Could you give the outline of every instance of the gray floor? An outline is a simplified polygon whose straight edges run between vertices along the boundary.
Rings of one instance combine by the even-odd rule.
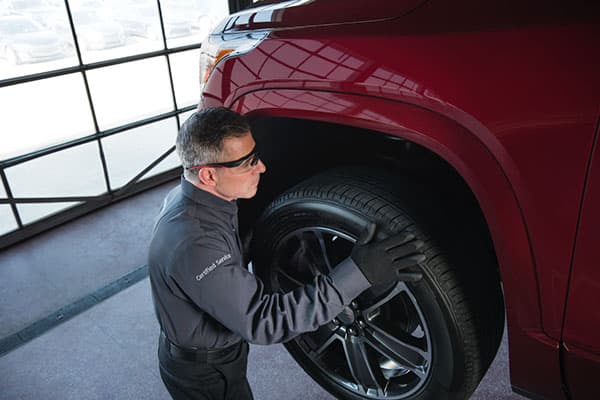
[[[148,279],[147,278],[0,357],[0,398],[8,400],[15,399],[169,399],[158,375],[155,352],[158,327],[152,309]],[[165,194],[177,182],[173,182],[117,204],[6,250],[0,256],[0,339],[15,333],[41,318],[138,268],[143,264],[152,221]],[[299,368],[281,345],[250,347],[249,377],[256,399],[333,399]],[[472,399],[523,399],[511,391],[509,382],[507,345],[505,338],[493,364]]]

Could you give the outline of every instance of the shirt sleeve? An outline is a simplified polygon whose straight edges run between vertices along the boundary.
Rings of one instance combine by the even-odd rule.
[[[342,311],[344,307],[371,285],[350,258],[337,265],[329,275],[320,275],[314,278],[313,282],[299,287],[288,293],[267,293],[261,280],[241,266],[241,260],[235,258],[227,248],[218,240],[204,238],[180,247],[175,255],[172,276],[178,285],[195,304],[233,332],[237,333],[250,343],[259,344],[270,344],[284,342],[302,333],[315,330],[320,326],[330,321]]]

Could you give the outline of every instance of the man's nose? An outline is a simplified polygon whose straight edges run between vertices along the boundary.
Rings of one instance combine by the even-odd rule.
[[[261,159],[259,159],[258,164],[258,172],[260,173],[264,173],[266,170],[267,169],[265,164],[264,163]]]

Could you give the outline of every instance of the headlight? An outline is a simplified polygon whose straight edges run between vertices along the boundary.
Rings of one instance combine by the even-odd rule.
[[[268,34],[268,32],[253,32],[251,33],[229,34],[212,34],[208,36],[206,40],[202,43],[200,59],[200,88],[202,93],[204,87],[216,65],[223,59],[240,55],[248,52],[257,46]]]

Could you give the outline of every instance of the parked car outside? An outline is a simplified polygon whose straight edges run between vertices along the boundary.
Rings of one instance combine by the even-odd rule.
[[[64,7],[45,0],[3,0],[0,4],[0,8],[7,10],[14,14],[24,15],[29,17],[44,26],[48,17],[53,17],[58,13],[64,13]]]
[[[103,0],[69,0],[69,4],[72,10],[77,9],[95,9],[96,11],[100,11],[104,9],[107,3]]]
[[[125,29],[127,34],[138,36],[154,40],[158,40],[162,38],[162,34],[159,19],[158,9],[156,3],[143,0],[128,0],[126,1],[114,1],[108,5],[112,11],[114,20],[122,24]],[[190,35],[192,32],[192,17],[184,13],[173,12],[175,13],[163,13],[163,23],[167,39]]]
[[[15,65],[23,63],[31,63],[58,59],[63,58],[70,54],[72,50],[70,43],[66,41],[56,33],[44,27],[28,17],[22,16],[6,16],[0,18],[0,54],[11,64]]]
[[[72,16],[79,45],[81,49],[88,50],[99,50],[125,45],[127,38],[124,27],[112,19],[107,17],[101,12],[97,10],[84,8],[72,10]],[[66,39],[70,40],[72,36],[70,25],[64,24],[63,18],[48,21],[49,26],[55,31],[60,34]]]
[[[512,390],[534,399],[600,399],[600,308],[600,273],[595,252],[600,234],[600,148],[597,143],[600,102],[600,13],[596,2],[579,2],[439,0],[296,1],[257,3],[254,8],[230,16],[203,42],[200,69],[202,95],[199,107],[227,106],[248,116],[267,170],[256,198],[240,203],[240,223],[253,270],[272,291],[290,290],[322,273],[347,256],[368,220],[378,224],[379,238],[406,231],[427,243],[422,280],[372,287],[330,323],[285,344],[294,358],[322,386],[340,399],[467,399],[475,389],[495,356],[507,321]]]
[[[205,36],[210,32],[219,21],[215,15],[220,15],[221,10],[213,3],[200,0],[165,0],[160,2],[163,14],[167,15],[173,13],[182,15],[186,15],[186,19],[190,21],[193,33]]]

